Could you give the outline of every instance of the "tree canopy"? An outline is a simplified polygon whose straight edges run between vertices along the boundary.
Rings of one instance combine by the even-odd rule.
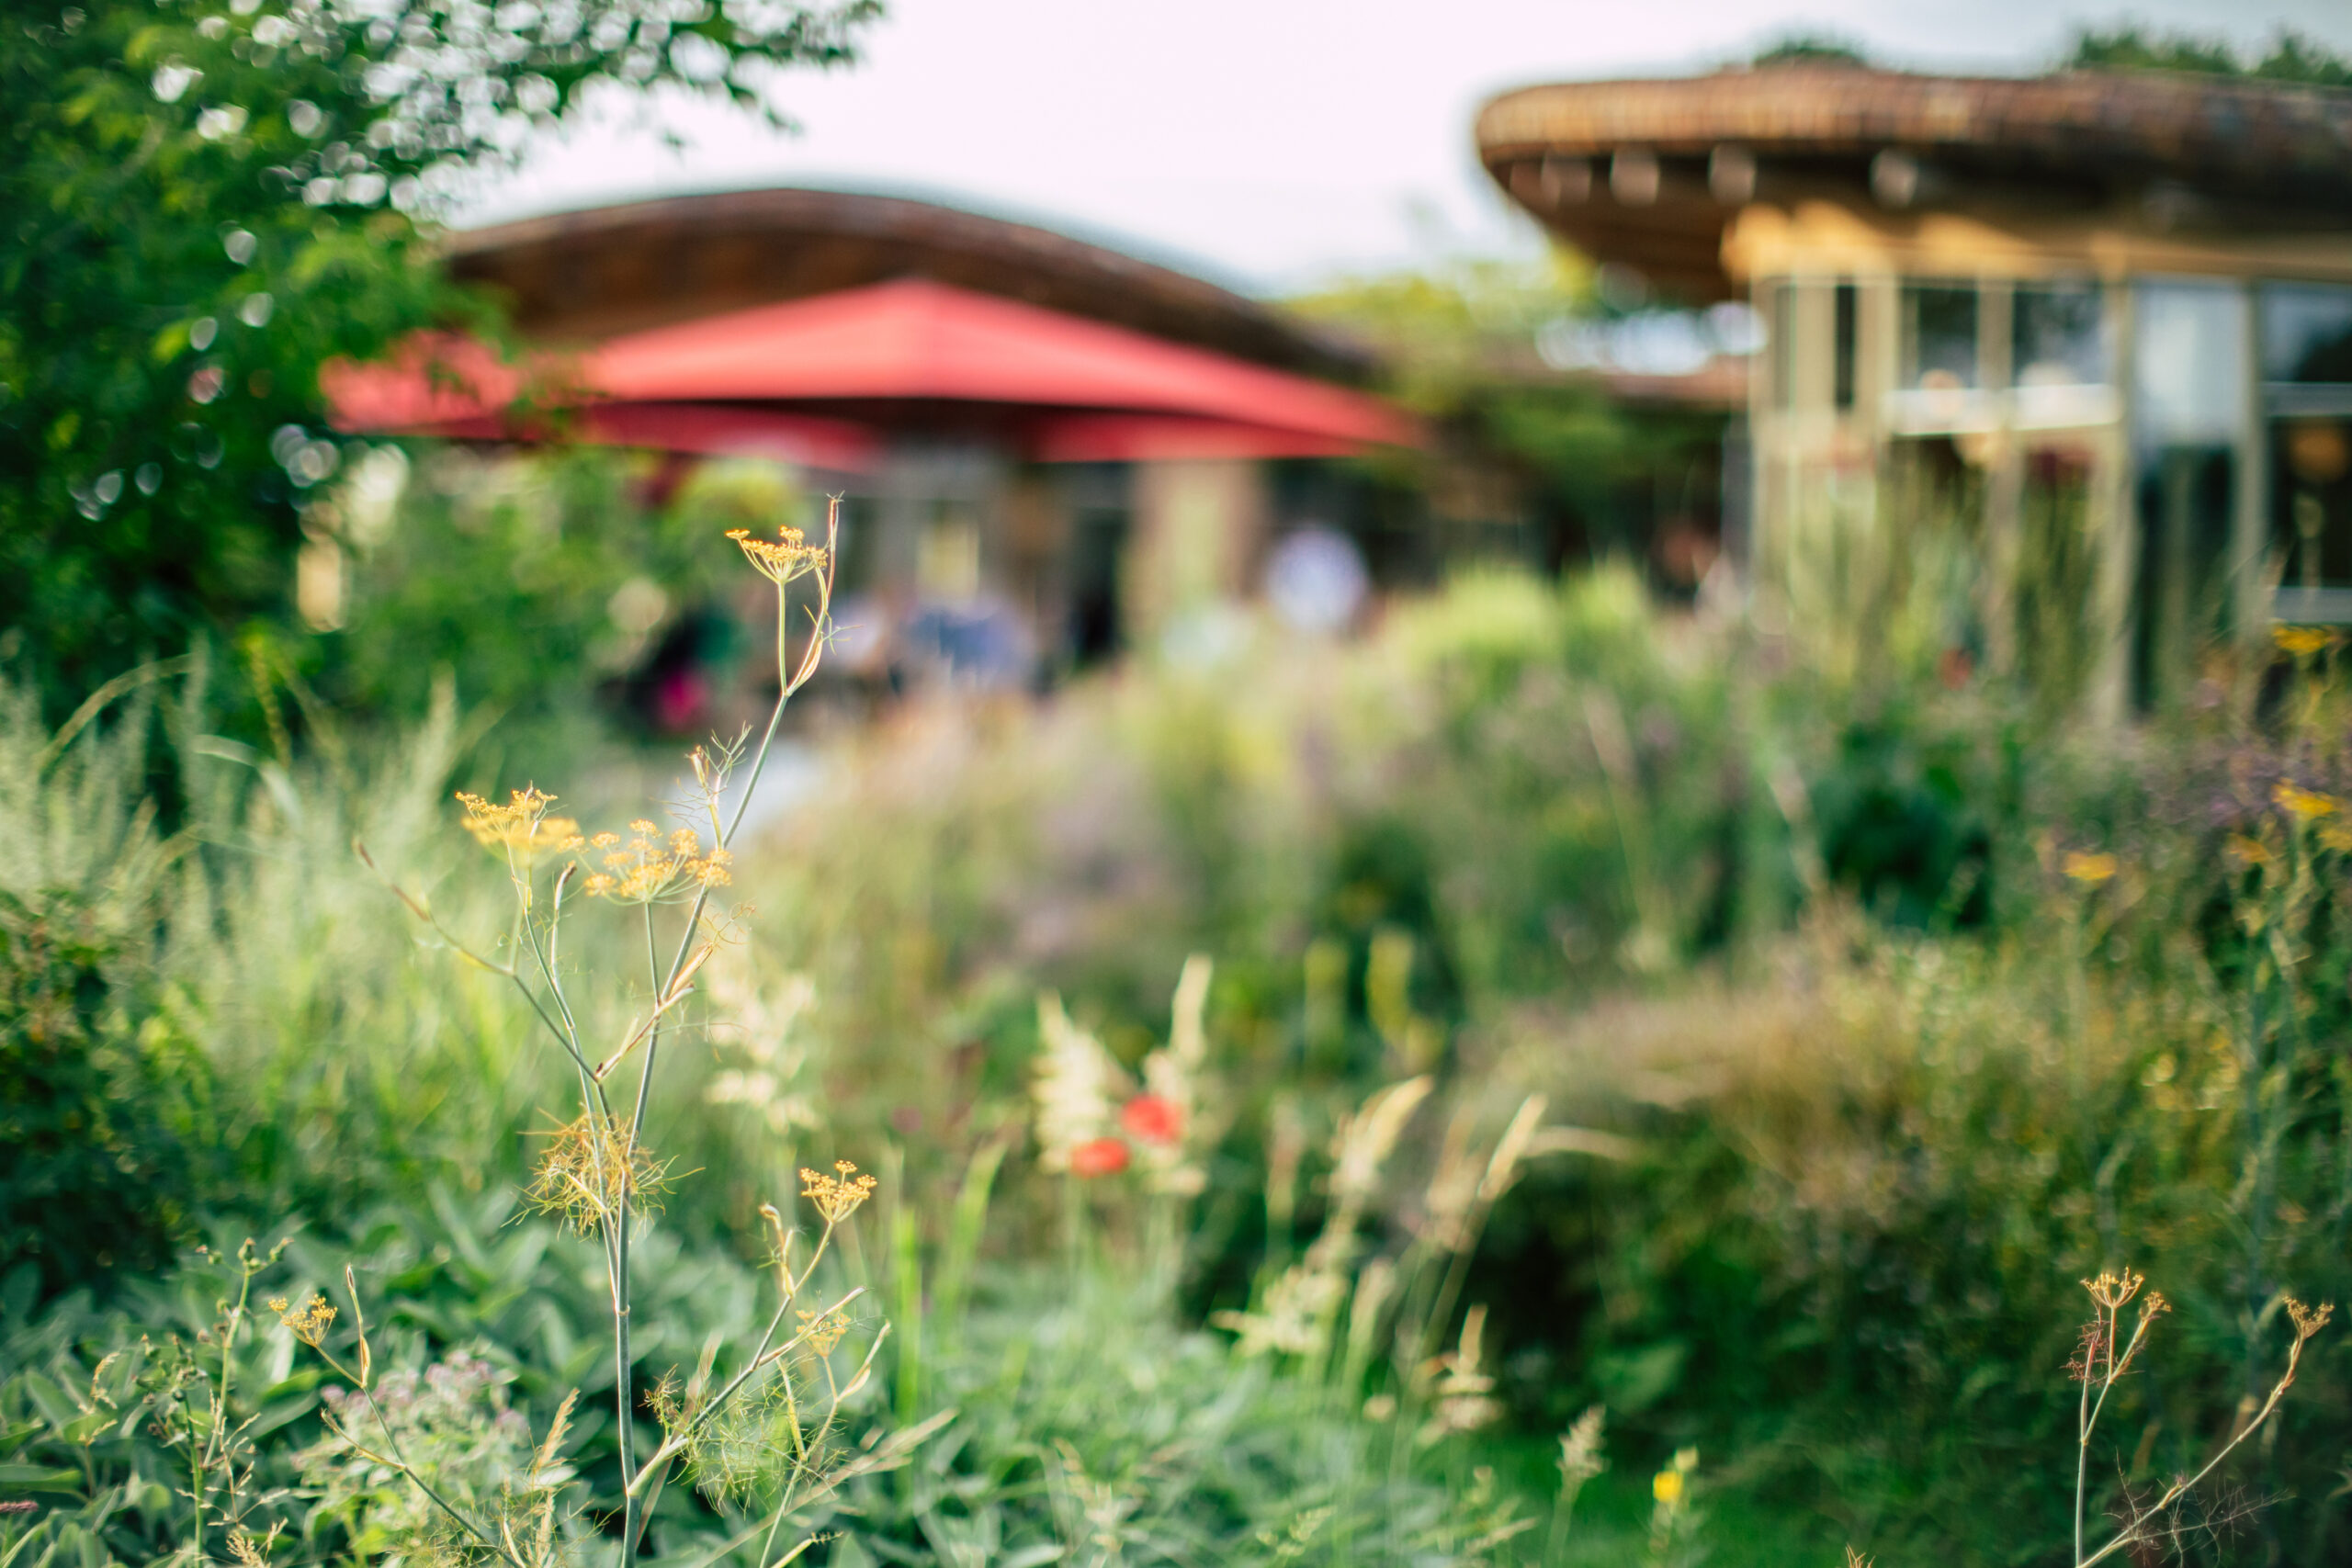
[[[602,88],[668,88],[730,100],[783,123],[772,78],[785,67],[848,62],[876,0],[89,0],[72,6],[3,0],[7,43],[0,49],[0,626],[55,695],[79,691],[138,659],[282,615],[313,488],[337,469],[343,445],[323,421],[318,370],[336,356],[368,357],[417,327],[457,321],[495,330],[488,305],[460,294],[434,261],[435,220],[473,174],[514,158],[530,135],[558,125]]]
[[[2152,32],[2127,24],[2110,30],[2085,29],[2078,33],[2064,68],[2159,71],[2247,78],[2325,86],[2352,86],[2352,62],[2292,29],[2281,29],[2267,53],[2249,59],[2226,40],[2186,34]]]

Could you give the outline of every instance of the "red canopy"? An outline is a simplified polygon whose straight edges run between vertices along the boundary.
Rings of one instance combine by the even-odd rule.
[[[573,417],[577,434],[590,440],[699,452],[763,450],[831,468],[865,468],[883,431],[980,413],[1034,457],[1046,461],[1222,456],[1322,456],[1413,441],[1412,424],[1390,406],[1361,393],[1105,324],[914,278],[773,305],[618,337],[569,360],[544,359],[533,368],[533,404]],[[350,430],[487,436],[529,433],[512,407],[526,378],[472,344],[418,344],[394,365],[339,367],[326,381],[338,423]]]

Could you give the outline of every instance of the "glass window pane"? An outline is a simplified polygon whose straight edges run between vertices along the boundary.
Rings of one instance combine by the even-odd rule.
[[[1833,404],[1840,412],[1852,409],[1856,400],[1857,351],[1859,303],[1857,286],[1849,282],[1837,285],[1834,297],[1834,321]]]
[[[2136,435],[2143,447],[2170,445],[2224,445],[2233,442],[2245,425],[2251,393],[2245,371],[2245,314],[2242,294],[2235,286],[2185,281],[2140,283],[2135,291],[2133,369]]]
[[[2141,536],[2135,609],[2135,682],[2143,702],[2173,700],[2188,689],[2199,650],[2229,628],[2232,606],[2227,559],[2239,475],[2235,446],[2249,416],[2252,393],[2247,366],[2245,295],[2238,286],[2196,280],[2135,283],[2132,355],[2134,467]]]
[[[2134,609],[2133,658],[2136,694],[2143,705],[2177,699],[2188,689],[2200,651],[2225,634],[2232,619],[2227,559],[2236,479],[2235,453],[2230,447],[2180,444],[2143,452],[2135,479],[2142,532]]]
[[[2111,363],[2101,291],[2096,281],[2021,287],[2014,294],[2012,351],[2016,384],[2020,387],[2105,385],[2111,378]]]
[[[1902,296],[1903,348],[1901,383],[1906,389],[1970,389],[1979,386],[1979,359],[1977,341],[1978,297],[1973,285],[1905,284]]]
[[[2273,539],[2285,561],[2281,586],[2290,590],[2352,587],[2352,419],[2324,418],[2281,418],[2271,424]]]
[[[2267,284],[2260,290],[2263,346],[2263,377],[2267,382],[2352,383],[2352,287],[2312,284]]]

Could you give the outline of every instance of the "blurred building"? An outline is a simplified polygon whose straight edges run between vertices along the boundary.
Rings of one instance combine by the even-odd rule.
[[[775,457],[795,466],[809,489],[846,494],[842,576],[848,663],[1002,682],[1086,662],[1253,592],[1283,534],[1322,523],[1285,468],[1416,438],[1409,421],[1356,387],[1371,368],[1364,355],[1267,306],[1183,274],[1049,231],[917,201],[832,190],[774,189],[652,201],[525,221],[456,236],[454,271],[503,296],[520,330],[543,351],[536,367],[503,367],[461,344],[427,351],[429,359],[346,374],[334,391],[347,427],[489,440],[528,438],[537,428],[514,407],[518,391],[578,439],[667,452],[676,464],[713,456]]]
[[[1495,98],[1476,123],[1484,164],[1519,203],[1578,248],[1689,302],[1749,300],[1766,331],[1747,390],[1746,449],[1728,465],[1746,498],[1726,540],[1764,602],[1791,614],[1820,602],[1809,586],[1861,539],[1939,515],[1969,539],[1981,570],[1981,653],[1999,663],[2048,656],[2059,609],[2089,631],[2082,652],[2087,693],[2109,713],[2177,691],[2192,652],[2208,636],[2261,636],[2273,620],[2352,624],[2352,93],[2234,79],[2077,72],[2029,80],[1944,78],[1811,63],[1730,71],[1704,77],[1541,85]]]

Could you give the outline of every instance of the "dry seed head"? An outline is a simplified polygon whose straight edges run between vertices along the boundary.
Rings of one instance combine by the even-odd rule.
[[[267,1537],[257,1538],[242,1526],[232,1527],[229,1536],[228,1544],[232,1556],[241,1568],[266,1568],[269,1562],[269,1553],[279,1533],[279,1526],[274,1522]]]
[[[668,1162],[657,1159],[616,1120],[592,1111],[555,1132],[525,1198],[541,1213],[558,1218],[582,1234],[590,1234],[614,1215],[651,1208],[665,1190]]]
[[[835,1310],[822,1314],[803,1311],[797,1313],[802,1339],[818,1356],[829,1355],[837,1346],[852,1325],[845,1313]]]
[[[810,1201],[829,1224],[836,1224],[845,1219],[872,1196],[878,1184],[872,1175],[855,1175],[857,1168],[854,1163],[837,1159],[832,1176],[804,1167],[798,1173],[804,1185],[801,1196]]]
[[[656,1384],[646,1392],[646,1401],[652,1408],[661,1426],[667,1431],[675,1432],[694,1419],[704,1403],[700,1390],[695,1385],[682,1383],[675,1368],[664,1373]]]
[[[780,587],[801,576],[825,569],[829,554],[824,547],[807,544],[803,531],[788,525],[779,528],[777,540],[771,541],[754,537],[747,529],[728,530],[726,536],[737,542],[753,569]]]
[[[337,1314],[337,1310],[322,1295],[314,1294],[301,1310],[293,1310],[285,1297],[272,1297],[267,1303],[270,1310],[278,1314],[282,1324],[300,1340],[314,1348],[320,1347]]]
[[[2096,1303],[2109,1312],[2117,1311],[2135,1296],[2144,1282],[2144,1277],[2127,1269],[2120,1272],[2102,1271],[2095,1280],[2081,1281]]]
[[[2290,1295],[2285,1301],[2285,1305],[2295,1328],[2299,1344],[2312,1337],[2332,1319],[2334,1307],[2332,1303],[2324,1303],[2314,1309]]]

